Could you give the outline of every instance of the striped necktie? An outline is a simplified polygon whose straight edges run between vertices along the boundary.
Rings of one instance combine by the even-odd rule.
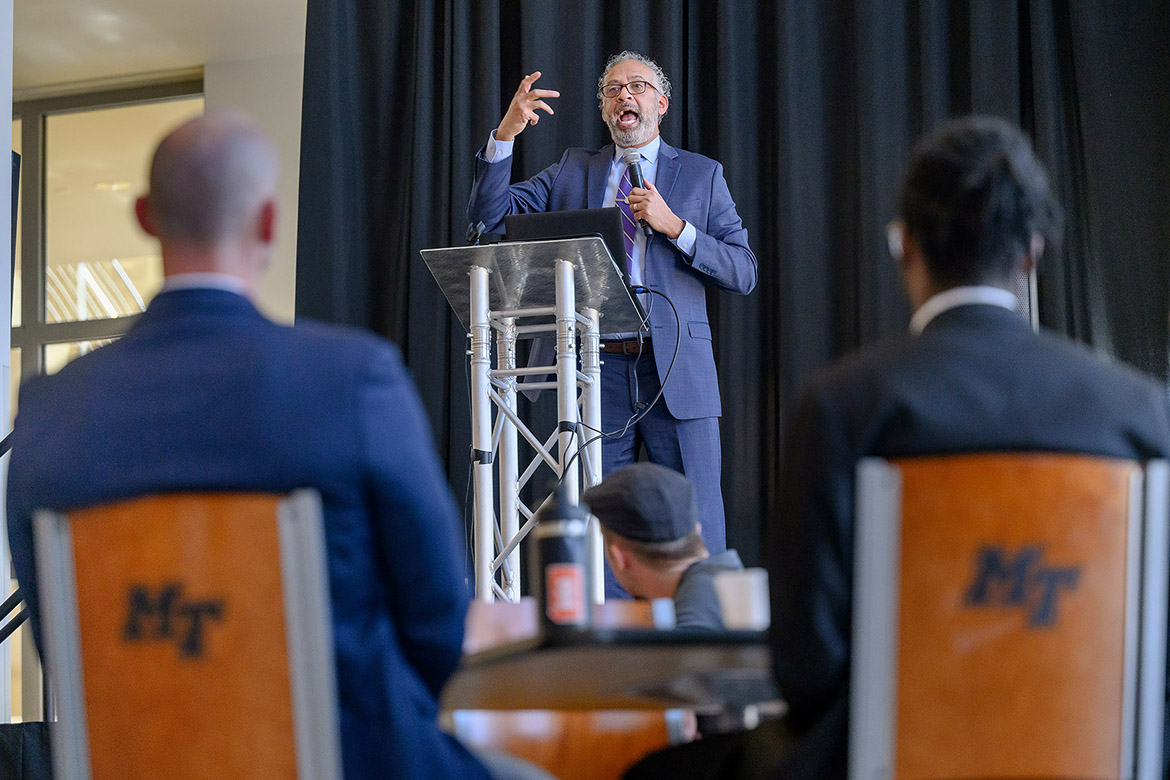
[[[616,202],[623,216],[623,231],[627,273],[632,272],[633,258],[633,252],[638,225],[633,216],[628,200],[632,187],[628,168],[627,168],[619,185]]]

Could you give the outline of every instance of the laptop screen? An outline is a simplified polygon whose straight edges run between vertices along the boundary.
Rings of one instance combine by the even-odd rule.
[[[624,240],[620,210],[614,206],[609,208],[556,211],[509,215],[504,218],[506,235],[508,241],[565,239],[595,236],[602,238],[624,281],[629,285],[628,270],[623,259],[625,255]]]

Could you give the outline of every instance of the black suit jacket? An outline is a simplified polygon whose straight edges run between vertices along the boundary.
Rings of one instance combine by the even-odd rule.
[[[815,378],[801,397],[786,435],[780,519],[765,531],[765,556],[772,583],[774,664],[779,686],[790,707],[790,728],[802,740],[797,765],[820,768],[808,776],[843,777],[846,740],[853,545],[854,468],[863,456],[895,457],[977,451],[1044,451],[1082,453],[1141,460],[1170,456],[1170,416],[1165,389],[1135,371],[1106,360],[1068,339],[1033,332],[1016,313],[990,305],[966,305],[942,313],[919,335],[896,338],[832,366]]]

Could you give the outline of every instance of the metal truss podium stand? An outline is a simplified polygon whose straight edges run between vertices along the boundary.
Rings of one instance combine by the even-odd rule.
[[[520,543],[534,524],[534,512],[519,499],[520,490],[544,463],[564,482],[570,501],[578,503],[584,486],[596,484],[601,478],[601,444],[596,435],[601,430],[599,335],[602,321],[608,333],[642,331],[644,324],[630,292],[601,238],[594,237],[422,250],[422,257],[469,335],[474,513],[474,567],[477,600],[520,600]],[[546,439],[539,438],[517,414],[516,392],[556,388],[558,426]],[[516,340],[555,333],[556,357],[553,366],[516,367]],[[596,518],[589,523],[589,557],[593,600],[604,601],[603,550]],[[520,474],[517,435],[521,436],[537,453]],[[492,330],[495,334],[495,368],[492,364]],[[498,466],[498,495],[492,467]],[[541,380],[552,373],[556,381]],[[498,521],[493,507],[498,498]]]

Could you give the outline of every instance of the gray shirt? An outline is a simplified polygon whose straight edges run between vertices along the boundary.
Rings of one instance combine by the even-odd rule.
[[[714,584],[714,576],[721,571],[740,570],[744,568],[736,550],[727,550],[696,562],[684,571],[674,597],[677,629],[698,629],[718,631],[725,630]]]

